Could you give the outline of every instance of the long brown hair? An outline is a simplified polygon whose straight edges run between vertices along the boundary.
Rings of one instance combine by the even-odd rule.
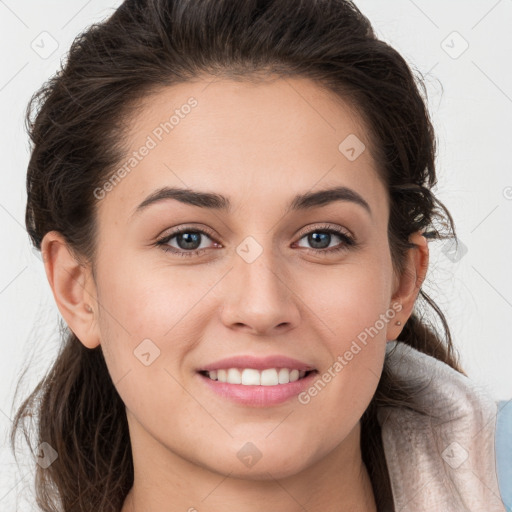
[[[409,235],[420,230],[430,239],[456,239],[454,223],[447,209],[431,192],[436,182],[434,133],[426,106],[423,82],[392,47],[377,38],[368,20],[349,0],[126,0],[106,21],[94,24],[74,39],[64,66],[33,95],[26,111],[26,123],[32,145],[27,174],[26,228],[33,244],[39,251],[43,236],[52,229],[61,232],[78,258],[94,263],[96,254],[96,201],[93,191],[108,179],[124,156],[123,137],[127,122],[138,101],[157,89],[189,80],[203,73],[239,80],[251,80],[272,74],[310,78],[355,106],[369,128],[381,178],[389,191],[390,211],[388,234],[394,270],[401,275],[407,250],[415,246],[408,242]],[[28,419],[36,418],[36,445],[47,442],[59,455],[47,469],[36,465],[35,486],[37,503],[43,511],[119,512],[133,481],[133,464],[125,407],[112,382],[100,347],[88,350],[67,327],[63,325],[62,348],[47,374],[17,410],[11,433],[11,446],[15,450],[17,430],[21,430],[30,446]],[[380,510],[392,510],[391,489],[375,409],[382,404],[420,408],[414,401],[413,389],[393,378],[385,364],[375,396],[361,419],[361,448]],[[433,300],[421,289],[414,311],[397,339],[460,370],[446,319]],[[437,329],[424,315],[431,307],[443,326]]]

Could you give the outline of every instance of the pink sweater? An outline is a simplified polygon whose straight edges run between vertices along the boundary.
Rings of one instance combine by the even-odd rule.
[[[399,407],[381,407],[378,412],[378,420],[381,427],[385,454],[391,481],[395,512],[505,512],[506,508],[500,495],[496,470],[495,440],[497,405],[485,390],[441,361],[420,352],[401,342],[394,341],[387,344],[386,355],[393,372],[407,381],[416,380],[424,386],[417,399],[430,410],[427,416]]]

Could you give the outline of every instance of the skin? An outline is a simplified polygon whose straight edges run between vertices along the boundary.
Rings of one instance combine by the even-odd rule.
[[[41,244],[47,276],[63,319],[87,348],[102,346],[109,371],[126,408],[134,459],[135,483],[124,504],[123,512],[177,510],[256,512],[267,508],[287,512],[307,510],[376,512],[374,496],[360,449],[360,418],[373,397],[383,367],[386,341],[395,340],[411,312],[428,267],[428,241],[418,232],[410,238],[418,247],[408,251],[404,275],[398,277],[393,270],[387,235],[389,204],[372,153],[367,129],[355,110],[308,79],[279,79],[254,84],[205,78],[167,88],[147,98],[129,126],[129,154],[141,147],[155,128],[193,95],[199,103],[98,205],[98,251],[95,280],[88,265],[79,266],[59,232],[49,232]],[[260,408],[235,404],[211,392],[195,371],[204,364],[236,354],[283,354],[310,363],[322,374],[350,347],[354,339],[396,303],[402,308],[307,405],[293,398],[280,405]],[[150,193],[163,186],[178,186],[227,195],[233,204],[232,213],[204,209],[167,199],[132,216],[133,211]],[[371,215],[354,202],[338,201],[306,211],[285,213],[284,208],[294,195],[333,186],[346,186],[358,192],[371,206]],[[215,233],[201,238],[202,254],[181,258],[153,244],[173,228],[191,224]],[[359,244],[327,256],[306,236],[325,224],[347,230]],[[351,133],[365,143],[367,149],[352,162],[337,147]],[[147,367],[132,352],[148,337],[160,349],[160,355]],[[248,235],[258,241],[263,253],[249,264],[235,250]],[[249,441],[263,454],[257,463],[248,468],[236,454]],[[189,251],[175,238],[167,243],[178,251]],[[344,244],[336,234],[323,247]]]

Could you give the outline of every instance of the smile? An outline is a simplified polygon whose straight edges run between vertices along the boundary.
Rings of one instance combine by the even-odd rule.
[[[305,377],[309,372],[303,370],[284,368],[268,368],[261,371],[253,368],[246,368],[242,369],[236,368],[229,368],[200,372],[204,375],[215,381],[231,384],[239,384],[247,386],[272,386],[294,382]]]

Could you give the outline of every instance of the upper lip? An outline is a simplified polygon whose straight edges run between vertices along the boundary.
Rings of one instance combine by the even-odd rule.
[[[238,368],[250,368],[260,370],[272,368],[284,368],[301,370],[306,371],[315,370],[313,366],[298,360],[282,355],[271,355],[264,357],[257,357],[249,355],[239,355],[219,360],[202,367],[197,371],[209,371],[221,369]]]

